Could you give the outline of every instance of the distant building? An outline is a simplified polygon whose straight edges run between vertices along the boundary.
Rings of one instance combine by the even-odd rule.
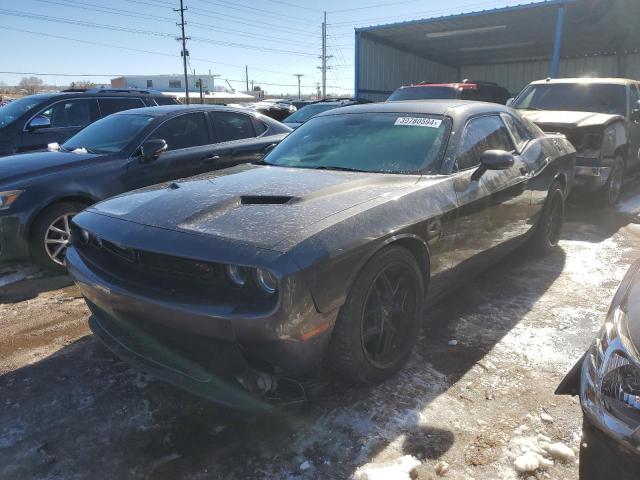
[[[129,76],[118,77],[111,80],[111,88],[128,88],[153,89],[165,92],[184,92],[185,88],[184,81],[184,76],[179,74],[172,74],[168,75]],[[198,80],[202,79],[203,90],[208,91],[214,90],[214,78],[207,75],[193,77],[191,74],[188,78],[189,83],[188,88],[190,92],[199,92],[200,88],[197,84]]]
[[[129,88],[152,89],[170,94],[183,102],[185,89],[184,80],[184,75],[178,74],[172,74],[168,75],[123,76],[111,79],[111,88]],[[215,80],[213,76],[206,75],[198,76],[188,75],[188,87],[190,98],[194,103],[198,103],[200,98],[200,87],[197,81],[202,80],[203,99],[204,103],[238,103],[251,102],[255,100],[254,96],[245,94],[238,92],[228,92],[223,85],[215,85]],[[222,79],[217,81],[222,84]]]

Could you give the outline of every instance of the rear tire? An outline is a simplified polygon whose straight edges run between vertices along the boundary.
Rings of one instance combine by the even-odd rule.
[[[534,253],[540,255],[547,255],[557,247],[561,234],[564,221],[564,197],[562,185],[558,181],[554,181],[550,187],[547,199],[543,208],[540,220],[530,241],[530,246]]]
[[[31,230],[30,241],[30,249],[32,260],[42,268],[55,273],[65,273],[64,256],[70,240],[70,222],[72,217],[88,206],[77,202],[60,202],[45,208],[36,219]]]
[[[329,348],[328,361],[331,368],[341,375],[358,383],[379,383],[390,377],[403,367],[412,352],[418,335],[424,300],[424,279],[415,257],[403,247],[391,246],[379,252],[363,267],[352,287],[345,303],[340,310]]]

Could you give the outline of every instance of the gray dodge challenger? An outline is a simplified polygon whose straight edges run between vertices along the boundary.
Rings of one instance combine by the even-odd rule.
[[[350,106],[319,114],[290,135],[260,162],[142,189],[96,204],[74,218],[67,264],[91,310],[90,326],[96,336],[121,357],[167,381],[202,396],[239,408],[259,407],[304,396],[305,382],[325,366],[355,382],[374,383],[387,379],[405,364],[415,343],[425,308],[462,280],[518,246],[544,254],[559,243],[565,201],[573,182],[575,150],[562,134],[547,135],[510,108],[495,104],[449,100],[399,102]]]

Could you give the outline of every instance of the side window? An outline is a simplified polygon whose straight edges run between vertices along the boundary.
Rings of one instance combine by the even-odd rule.
[[[176,99],[170,96],[157,96],[159,97],[154,97],[155,104],[158,105],[175,105],[179,103]]]
[[[631,110],[635,110],[640,109],[640,85],[638,84],[632,84],[631,87],[630,97],[631,101]]]
[[[83,127],[91,123],[90,100],[86,99],[75,99],[77,100],[62,101],[56,103],[40,114],[49,119],[52,128],[79,127]]]
[[[508,151],[512,151],[514,148],[505,125],[498,115],[494,115],[475,118],[468,122],[462,135],[462,139],[457,160],[457,170],[464,170],[479,165],[480,157],[485,151],[495,149]]]
[[[208,126],[205,117],[203,113],[194,113],[179,116],[169,120],[156,129],[149,139],[162,139],[166,141],[168,145],[167,150],[175,150],[209,144]]]
[[[240,139],[254,137],[256,136],[252,122],[252,117],[244,114],[232,112],[213,112],[214,123],[219,143],[220,142],[232,141]]]
[[[517,119],[507,114],[502,114],[501,116],[516,142],[517,149],[521,151],[525,144],[534,137],[529,131],[525,129],[522,123]]]
[[[268,128],[266,124],[259,120],[253,117],[252,118],[253,125],[255,132],[255,136],[259,136],[266,132]]]
[[[103,117],[125,110],[144,107],[144,103],[138,98],[99,98],[98,102],[102,118]]]

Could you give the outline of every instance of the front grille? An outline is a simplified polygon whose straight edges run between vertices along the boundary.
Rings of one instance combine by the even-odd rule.
[[[89,264],[121,285],[146,292],[154,292],[161,295],[174,294],[189,300],[209,300],[226,292],[228,298],[233,297],[232,287],[226,282],[223,265],[177,257],[141,250],[128,248],[103,239],[93,237],[86,243],[74,242],[74,246],[82,258]]]

